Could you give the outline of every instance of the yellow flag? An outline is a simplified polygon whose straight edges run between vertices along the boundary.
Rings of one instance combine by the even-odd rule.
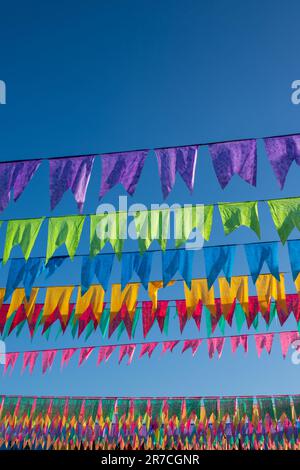
[[[138,298],[138,294],[140,285],[139,283],[129,283],[122,291],[121,284],[113,284],[111,294],[111,321],[116,316],[121,309],[122,305],[125,304],[130,317],[132,321],[134,315]]]
[[[220,295],[222,307],[222,311],[225,318],[226,319],[230,312],[233,303],[236,298],[239,301],[246,315],[247,315],[249,311],[248,306],[248,301],[249,297],[248,292],[248,276],[235,276],[231,278],[231,283],[229,284],[227,280],[223,277],[219,278]]]
[[[79,286],[77,297],[75,313],[76,318],[78,318],[87,310],[90,305],[93,312],[98,322],[100,321],[103,310],[103,306],[105,291],[101,285],[92,285],[85,294],[81,295],[81,289]]]
[[[159,291],[162,287],[163,289],[163,281],[150,281],[148,285],[148,293],[149,297],[152,302],[152,309],[153,311],[157,309],[158,295],[158,289]],[[167,285],[167,286],[171,286],[174,285],[175,281],[173,280],[171,280]]]
[[[187,310],[187,315],[189,319],[192,315],[200,299],[210,312],[212,316],[216,316],[215,300],[214,291],[213,285],[210,290],[208,288],[207,279],[196,279],[191,281],[191,290],[184,282],[184,288]]]
[[[30,297],[28,301],[27,301],[24,288],[18,288],[14,290],[10,304],[10,306],[8,311],[7,318],[8,318],[23,304],[25,309],[26,315],[28,318],[33,313],[39,288],[32,288]]]
[[[48,287],[47,289],[45,301],[44,306],[44,310],[43,315],[45,318],[49,316],[58,308],[59,311],[64,321],[66,321],[68,317],[69,313],[69,306],[70,300],[74,287],[75,286],[61,286],[59,287]]]
[[[264,274],[259,276],[256,282],[256,287],[258,299],[261,311],[263,315],[268,311],[269,305],[272,298],[276,300],[281,308],[286,312],[286,299],[285,292],[284,275],[280,273],[280,281],[270,274]]]

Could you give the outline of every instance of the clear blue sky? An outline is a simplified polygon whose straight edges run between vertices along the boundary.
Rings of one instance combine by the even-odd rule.
[[[0,36],[1,54],[0,78],[7,83],[7,104],[0,107],[0,160],[79,154],[161,146],[168,146],[300,132],[300,106],[291,105],[291,81],[300,79],[299,26],[300,3],[296,1],[222,1],[170,0],[158,1],[134,0],[37,2],[30,1],[2,3]],[[227,342],[221,360],[208,360],[206,344],[202,344],[195,359],[189,352],[182,356],[178,350],[162,357],[157,350],[152,359],[134,360],[131,366],[118,366],[116,353],[107,364],[96,368],[96,354],[81,368],[77,368],[78,356],[72,359],[69,366],[61,373],[59,369],[60,355],[49,374],[42,376],[40,362],[35,373],[20,375],[21,363],[20,358],[12,376],[0,377],[0,393],[70,395],[193,395],[299,393],[300,367],[292,365],[289,357],[283,362],[279,342],[276,338],[270,358],[264,353],[259,361],[251,339],[247,356],[240,349],[234,357]],[[192,203],[249,200],[299,195],[300,169],[294,165],[288,176],[284,191],[280,192],[260,141],[259,148],[257,189],[235,177],[223,192],[219,186],[206,148],[200,149],[193,196],[179,179],[167,202]],[[9,206],[2,216],[6,218],[36,217],[49,214],[48,163],[45,162],[18,202]],[[162,197],[155,158],[152,154],[148,159],[132,202],[159,203]],[[77,343],[67,334],[56,341],[54,331],[48,342],[37,334],[32,343],[25,328],[21,337],[10,336],[7,341],[7,350],[84,345],[84,337]],[[242,228],[225,239],[219,217],[216,211],[210,244],[256,241],[254,233]],[[68,261],[48,283],[53,285],[79,283],[80,261]],[[88,191],[85,213],[96,211],[100,181],[100,161],[96,161]],[[259,206],[263,240],[278,239],[266,206]],[[76,205],[69,192],[52,214],[59,215],[76,213]],[[46,231],[44,226],[32,254],[43,255],[46,248]],[[234,268],[235,275],[249,272],[241,249]],[[183,298],[182,286],[163,291],[160,298]],[[168,338],[179,337],[178,322],[172,311]],[[104,201],[115,202],[119,194],[126,194],[120,186],[106,194]],[[88,252],[88,223],[78,251]],[[280,251],[281,270],[289,269],[286,248]],[[194,275],[204,275],[202,255],[198,255]],[[184,337],[200,336],[192,323],[186,329]],[[86,344],[105,343],[97,331]],[[4,287],[7,274],[7,266],[0,271],[0,284]],[[155,327],[148,339],[164,339]],[[158,261],[152,273],[152,279],[161,277]],[[116,265],[112,279],[117,283],[121,277]],[[294,292],[292,283],[287,279],[287,292]],[[0,240],[2,251],[5,230],[1,229]],[[295,328],[295,322],[291,319],[285,328]],[[199,334],[206,337],[204,320]],[[141,322],[135,340],[141,340]],[[236,333],[227,327],[226,334]],[[280,329],[274,322],[272,330]],[[147,299],[144,291],[140,298]],[[18,247],[13,254],[19,256]],[[38,283],[46,284],[42,277]]]

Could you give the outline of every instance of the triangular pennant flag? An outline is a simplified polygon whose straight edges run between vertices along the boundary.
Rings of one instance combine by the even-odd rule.
[[[162,270],[164,287],[174,278],[177,271],[179,272],[190,289],[191,284],[193,268],[194,250],[181,250],[169,250],[162,253]]]
[[[256,139],[252,139],[250,140],[236,141],[212,144],[209,145],[209,149],[212,159],[215,172],[222,189],[226,187],[234,174],[238,174],[241,178],[250,184],[256,187],[257,158]]]
[[[286,198],[288,199],[269,200],[268,203],[271,215],[275,226],[281,241],[284,244],[288,238],[293,229],[296,228],[300,231],[300,198]]]
[[[161,332],[163,332],[166,319],[167,315],[168,305],[168,301],[158,301],[157,308],[153,311],[153,303],[150,301],[142,301],[142,313],[143,333],[144,339],[152,327],[156,319],[157,321]]]
[[[153,252],[149,251],[141,255],[137,252],[129,253],[124,253],[122,257],[122,262],[121,285],[123,290],[128,283],[129,283],[134,273],[136,273],[145,289],[148,289],[148,285],[150,277],[152,265]]]
[[[281,332],[280,335],[280,340],[283,358],[287,358],[286,357],[289,347],[294,341],[299,339],[299,335],[298,332]]]
[[[46,264],[51,257],[52,257],[54,253],[61,245],[65,244],[69,255],[72,260],[77,249],[80,239],[83,227],[85,216],[65,216],[63,217],[57,217],[49,219],[48,228],[48,238],[47,245]]]
[[[300,165],[300,135],[295,135],[293,136],[289,136],[266,138],[264,140],[266,150],[269,160],[279,184],[281,189],[283,189],[287,174],[293,161]]]
[[[36,279],[40,274],[43,268],[43,263],[41,259],[37,258],[31,258],[26,262],[25,260],[18,258],[11,260],[7,280],[4,300],[8,299],[16,288],[23,282],[27,299],[30,297],[31,291],[34,283]]]
[[[12,220],[8,220],[6,235],[3,258],[3,264],[5,264],[9,258],[12,248],[19,244],[21,248],[26,261],[29,257],[44,219],[44,217],[36,219]]]
[[[41,160],[30,160],[26,161],[1,163],[0,166],[0,211],[2,211],[7,207],[10,200],[11,191],[15,192],[14,193],[14,202],[18,199],[25,189],[39,167]]]
[[[162,349],[162,354],[163,354],[168,351],[173,352],[173,350],[179,342],[180,341],[176,340],[174,341],[167,341],[163,342]]]
[[[78,206],[78,210],[82,212],[87,190],[94,161],[94,156],[88,155],[90,156],[71,157],[55,159],[51,159],[49,162],[50,166],[50,190],[51,210],[53,210],[60,200],[65,192],[69,189],[71,189]]]
[[[128,360],[127,365],[130,365],[132,361],[136,346],[135,344],[127,344],[129,345],[124,345],[120,346],[119,360],[119,364],[121,363],[123,359],[126,355],[128,356]]]
[[[183,354],[187,349],[192,349],[192,354],[194,357],[198,349],[202,342],[202,340],[201,339],[195,340],[185,340],[184,343],[182,351]]]
[[[102,167],[101,182],[100,197],[102,197],[112,188],[117,184],[121,183],[130,196],[134,193],[140,177],[144,164],[146,158],[149,151],[147,150],[142,150],[140,151],[134,151],[111,154],[102,154],[101,157]]]
[[[231,340],[232,352],[235,353],[238,346],[241,345],[246,353],[248,350],[248,336],[246,335],[242,335],[238,336],[234,336],[230,338]]]
[[[85,347],[80,349],[79,362],[78,364],[79,366],[88,359],[91,354],[95,348],[93,347]]]
[[[4,370],[4,374],[6,373],[9,367],[11,368],[10,373],[11,374],[15,366],[17,360],[19,356],[19,352],[15,352],[11,353],[5,353],[5,361]]]
[[[65,325],[70,314],[70,301],[74,286],[60,286],[58,287],[48,287],[46,293],[43,315],[46,323],[47,318],[57,312],[59,313],[63,323]]]
[[[216,350],[218,353],[218,358],[220,359],[223,349],[225,341],[225,337],[218,337],[214,338],[208,338],[207,341],[209,357],[211,359],[214,355]]]
[[[244,247],[249,267],[250,272],[254,283],[255,283],[260,273],[265,261],[272,275],[279,280],[279,270],[278,247],[278,242],[270,242],[268,243],[257,243],[245,244]]]
[[[107,362],[110,357],[116,348],[116,346],[114,345],[107,345],[109,346],[104,346],[100,347],[98,356],[97,365],[98,365],[104,360]]]
[[[177,172],[179,173],[191,192],[193,190],[196,164],[197,159],[198,145],[190,146],[170,148],[155,149],[155,153],[157,158],[158,164],[159,174],[161,181],[163,196],[166,198],[174,186]]]
[[[289,241],[288,242],[288,246],[289,258],[294,282],[297,278],[300,271],[300,240],[291,240]]]
[[[114,260],[115,254],[103,254],[92,258],[88,256],[82,256],[81,279],[81,286],[83,295],[87,291],[93,282],[95,277],[101,285],[106,292],[108,285]]]
[[[143,253],[148,249],[153,241],[157,240],[162,250],[166,249],[168,239],[170,238],[170,208],[163,208],[161,209],[135,211],[134,216],[133,214],[136,234],[138,241],[140,252]]]
[[[256,283],[256,287],[258,300],[259,304],[259,308],[262,314],[263,315],[269,312],[271,299],[275,299],[277,308],[280,307],[287,314],[286,298],[285,293],[285,288],[284,275],[280,273],[279,281],[270,274],[264,274],[258,276]]]
[[[182,333],[187,322],[187,320],[191,317],[189,316],[188,315],[187,308],[185,300],[176,300],[176,307],[178,315],[180,328],[181,333]],[[194,320],[198,329],[199,331],[200,329],[203,305],[201,301],[199,301],[197,305],[192,314],[192,317]]]
[[[231,279],[236,247],[233,245],[229,246],[207,247],[204,248],[204,255],[206,271],[209,289],[213,285],[219,274],[220,274],[222,270],[229,284]]]
[[[32,373],[39,353],[38,351],[30,351],[28,352],[24,352],[23,355],[23,361],[22,374],[28,365],[30,374]]]
[[[267,334],[259,334],[255,335],[254,334],[257,351],[258,357],[260,358],[263,348],[265,348],[268,353],[269,354],[270,354],[272,347],[274,335],[273,333],[269,333]]]
[[[191,234],[195,229],[200,232],[201,237],[208,241],[210,237],[212,226],[214,205],[186,205],[186,206],[174,209],[174,217],[175,245],[177,249],[188,240]],[[199,245],[204,241],[200,240]]]
[[[71,358],[77,350],[77,348],[69,348],[67,349],[62,351],[61,366],[62,369],[65,366],[67,366]]]
[[[238,300],[242,307],[246,315],[248,314],[248,304],[249,300],[248,291],[248,276],[233,276],[230,285],[225,278],[219,278],[220,299],[221,303],[221,311],[229,324],[231,325],[235,308],[236,302]]]
[[[53,363],[56,355],[57,354],[57,350],[47,350],[42,352],[42,371],[43,375],[48,369],[51,369]]]
[[[54,256],[45,264],[44,268],[47,272],[46,279],[47,279],[55,273],[56,269],[60,267],[66,259],[66,256]]]
[[[110,243],[118,258],[121,259],[124,242],[127,237],[127,212],[110,212],[106,213],[101,213],[90,216],[90,256],[93,257],[97,255],[104,247],[108,243]]]
[[[254,231],[260,239],[260,227],[258,215],[257,201],[248,201],[250,202],[230,203],[219,203],[218,205],[224,229],[225,235],[229,234],[239,227],[244,226],[248,227]]]
[[[156,347],[157,347],[158,343],[156,342],[151,342],[142,345],[140,353],[139,358],[143,357],[146,354],[148,354],[148,357],[151,358],[153,352]]]

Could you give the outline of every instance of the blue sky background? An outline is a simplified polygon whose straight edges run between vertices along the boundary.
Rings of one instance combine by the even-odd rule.
[[[79,2],[63,1],[57,2],[1,2],[0,57],[0,78],[7,83],[7,104],[0,107],[0,159],[5,160],[114,151],[188,144],[300,132],[300,107],[291,103],[291,82],[300,78],[299,39],[300,2],[264,1],[241,2],[237,0],[217,1],[174,1],[120,0]],[[42,377],[40,361],[31,377],[27,371],[20,377],[21,363],[20,358],[12,376],[0,376],[0,393],[68,395],[156,396],[295,393],[299,392],[300,366],[292,365],[289,355],[284,362],[277,337],[271,355],[264,353],[259,361],[252,338],[247,356],[240,350],[232,356],[229,340],[225,345],[222,359],[208,360],[207,346],[203,343],[194,359],[190,352],[180,355],[180,348],[162,357],[160,351],[155,352],[152,359],[134,359],[131,366],[118,365],[116,352],[105,366],[96,367],[96,352],[82,368],[77,367],[78,355],[73,357],[68,367],[61,373],[59,354],[51,371]],[[258,147],[258,176],[256,189],[235,176],[224,191],[219,187],[206,146],[200,148],[193,195],[191,196],[179,176],[167,203],[204,203],[264,199],[299,195],[300,170],[294,163],[287,179],[284,191],[280,191],[260,140]],[[1,216],[6,219],[50,215],[49,199],[48,162],[44,162],[19,201],[11,204]],[[8,351],[107,343],[98,330],[85,344],[84,337],[75,342],[68,333],[56,339],[54,330],[48,341],[37,334],[32,342],[25,327],[19,339],[13,335],[6,340]],[[152,152],[146,162],[138,188],[130,202],[161,203],[162,196],[155,157]],[[226,238],[216,210],[210,244],[256,242],[255,234],[243,227]],[[80,278],[80,260],[69,261],[48,281],[49,285],[79,284]],[[96,160],[88,191],[84,212],[93,213],[97,209],[100,180],[100,159]],[[278,238],[266,205],[259,204],[262,240],[274,240]],[[71,193],[67,193],[52,215],[62,215],[78,213]],[[249,274],[243,251],[239,247],[233,274]],[[40,233],[32,255],[45,254],[47,232],[45,223]],[[183,284],[161,291],[160,299],[183,298]],[[193,322],[185,328],[184,337],[207,336],[204,318],[199,334]],[[171,313],[168,339],[179,338],[178,322],[174,309]],[[88,226],[86,222],[78,253],[88,253]],[[119,194],[126,194],[118,185],[102,201],[116,203]],[[194,276],[205,275],[201,252],[196,257]],[[285,246],[280,249],[280,269],[290,270]],[[166,339],[155,327],[148,336],[149,341]],[[161,278],[158,253],[151,278]],[[5,287],[8,265],[0,271],[0,284]],[[116,262],[112,278],[115,283],[120,280],[120,271]],[[291,279],[287,275],[286,292],[295,292]],[[293,329],[297,325],[292,317],[284,328]],[[142,340],[141,321],[134,340]],[[0,232],[1,253],[3,249],[5,227]],[[226,334],[234,334],[237,330],[226,327]],[[280,330],[275,320],[270,330]],[[13,256],[21,255],[19,248],[14,248]],[[145,300],[148,296],[142,289],[140,299]],[[128,249],[136,249],[138,245],[130,243]],[[45,279],[41,277],[38,284],[45,285]],[[260,331],[266,331],[261,320]],[[61,248],[56,254],[66,253]],[[40,301],[46,293],[41,291]],[[114,335],[110,342],[117,342]],[[128,340],[124,333],[122,341]]]

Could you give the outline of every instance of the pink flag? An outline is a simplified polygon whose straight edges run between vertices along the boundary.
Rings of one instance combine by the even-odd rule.
[[[272,347],[273,340],[274,334],[272,333],[268,333],[270,334],[263,334],[255,335],[255,339],[258,356],[259,358],[261,355],[262,349],[265,348],[269,354],[270,354]]]
[[[223,348],[225,342],[225,338],[223,337],[219,337],[217,338],[210,338],[207,340],[208,348],[209,358],[212,358],[214,355],[215,351],[217,351],[219,360],[222,354]]]
[[[130,344],[128,345],[123,345],[120,347],[119,360],[119,364],[120,364],[123,358],[127,355],[128,355],[128,360],[127,365],[130,365],[132,361],[136,346],[135,344]]]
[[[284,358],[286,357],[290,344],[294,342],[295,340],[299,339],[299,335],[298,332],[283,332],[281,333],[280,334],[280,338],[281,346],[283,357]]]
[[[182,353],[186,351],[187,349],[191,348],[192,350],[192,355],[194,356],[196,353],[199,347],[202,342],[202,340],[200,339],[198,340],[188,340],[184,341],[183,350],[182,348]]]
[[[180,341],[177,340],[173,341],[169,341],[163,342],[162,354],[163,354],[168,351],[172,352],[175,347],[179,342]]]
[[[7,371],[9,366],[11,369],[10,374],[11,374],[14,368],[14,367],[19,355],[19,352],[16,352],[12,353],[7,353],[5,354],[5,358],[4,375]]]
[[[69,362],[74,353],[77,351],[77,348],[69,348],[65,350],[64,349],[62,353],[61,364],[61,368],[65,367],[64,366],[64,365],[68,365]]]
[[[24,352],[23,357],[23,363],[22,374],[28,365],[29,365],[29,370],[30,374],[32,373],[39,353],[38,351],[32,351],[30,352]]]
[[[91,354],[95,348],[93,347],[85,347],[87,348],[82,348],[80,349],[79,364],[78,364],[79,366],[88,359]]]
[[[47,370],[47,369],[51,368],[54,360],[57,353],[57,350],[47,350],[42,352],[42,373],[44,374]]]
[[[110,357],[111,355],[114,351],[116,347],[117,346],[111,345],[107,346],[104,346],[100,347],[98,356],[97,365],[99,365],[103,360],[107,361]]]
[[[249,351],[248,350],[248,336],[246,335],[242,335],[238,336],[235,336],[231,337],[231,340],[232,352],[235,353],[238,346],[241,345],[243,346],[245,352]]]
[[[154,350],[158,344],[159,343],[153,342],[149,343],[146,343],[142,345],[139,357],[140,358],[147,353],[149,358],[151,357]]]

